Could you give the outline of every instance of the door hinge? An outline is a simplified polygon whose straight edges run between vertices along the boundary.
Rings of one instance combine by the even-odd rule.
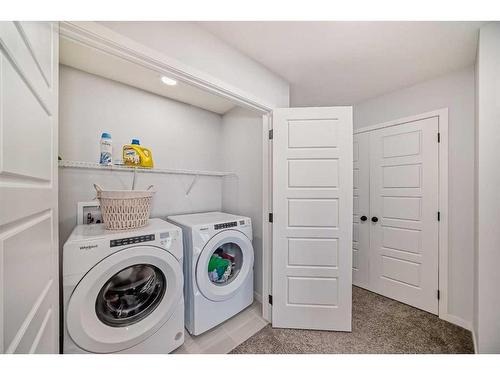
[[[268,301],[271,306],[273,303],[273,299],[272,295],[268,295]]]
[[[437,220],[440,221],[440,211],[438,211],[437,214]]]
[[[269,222],[272,223],[273,223],[273,213],[269,213]]]
[[[437,135],[437,142],[440,143],[440,132],[438,132]]]
[[[269,140],[272,140],[273,138],[273,129],[270,129],[269,132]]]
[[[440,290],[437,290],[437,299],[440,300]]]

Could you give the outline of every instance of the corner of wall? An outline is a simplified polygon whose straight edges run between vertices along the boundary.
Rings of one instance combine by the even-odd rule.
[[[478,38],[478,42],[476,52],[476,57],[474,69],[474,116],[475,120],[474,143],[474,247],[473,286],[473,313],[472,330],[475,353],[478,353],[477,341],[478,339],[478,298],[478,252],[479,248],[478,243],[478,228],[479,224],[478,205],[478,143],[479,121],[479,64],[480,42],[480,36],[481,32],[479,29]]]

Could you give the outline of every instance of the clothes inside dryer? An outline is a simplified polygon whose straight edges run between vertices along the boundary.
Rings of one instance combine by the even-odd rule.
[[[215,250],[211,256],[208,265],[208,275],[211,282],[217,285],[227,285],[235,279],[242,267],[243,258],[243,254],[240,247],[236,244],[231,242],[222,245]]]

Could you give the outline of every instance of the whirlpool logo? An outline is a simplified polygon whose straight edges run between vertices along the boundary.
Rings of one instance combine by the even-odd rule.
[[[94,248],[96,248],[99,246],[97,245],[84,245],[86,246],[82,246],[81,245],[80,250],[90,250]]]

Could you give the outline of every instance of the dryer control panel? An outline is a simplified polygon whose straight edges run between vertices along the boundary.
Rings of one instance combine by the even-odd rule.
[[[214,227],[215,230],[225,229],[235,227],[238,225],[236,221],[231,222],[223,223],[219,224],[215,224]]]
[[[151,235],[146,235],[131,237],[119,239],[115,239],[110,241],[110,247],[122,246],[127,245],[141,243],[155,240],[155,235],[153,234],[149,234]]]

